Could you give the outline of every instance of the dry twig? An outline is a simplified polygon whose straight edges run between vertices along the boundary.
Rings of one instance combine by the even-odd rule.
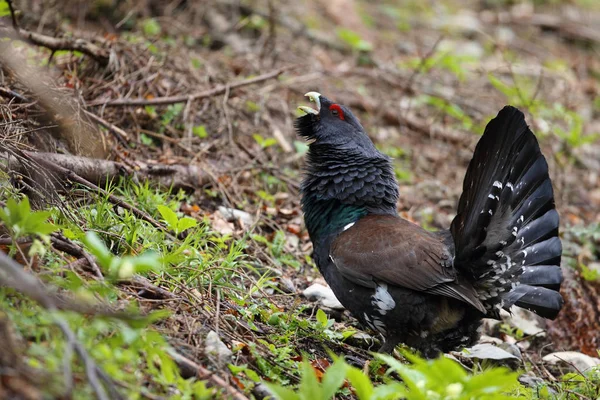
[[[212,89],[186,95],[180,95],[154,98],[150,99],[139,98],[133,99],[99,100],[93,101],[88,103],[89,106],[135,106],[158,105],[167,105],[177,103],[184,103],[196,100],[215,96],[223,94],[231,90],[258,83],[271,79],[276,78],[284,72],[292,68],[290,67],[283,67],[255,77],[227,84],[218,86]]]
[[[229,384],[224,379],[200,365],[173,350],[169,351],[169,353],[182,370],[185,370],[188,375],[195,376],[200,379],[207,379],[215,385],[224,389],[233,399],[240,400],[249,400],[245,395]]]

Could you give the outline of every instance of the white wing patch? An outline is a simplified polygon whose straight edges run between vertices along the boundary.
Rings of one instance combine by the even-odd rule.
[[[386,315],[388,311],[392,310],[396,305],[394,300],[388,291],[388,286],[384,283],[380,283],[376,288],[375,294],[372,297],[371,303],[377,310],[381,315]]]
[[[348,224],[343,227],[343,231],[345,231],[352,227],[355,223],[356,222],[352,222]]]

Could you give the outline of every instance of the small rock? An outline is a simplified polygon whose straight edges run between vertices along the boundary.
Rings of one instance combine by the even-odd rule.
[[[235,209],[222,206],[219,206],[218,209],[219,213],[228,221],[231,222],[237,220],[241,222],[245,227],[250,227],[256,222],[253,216],[247,212],[240,210]]]
[[[344,306],[338,300],[330,288],[317,283],[310,286],[303,291],[303,295],[310,301],[317,301],[321,305],[333,309],[339,310],[343,310]]]
[[[538,377],[532,375],[524,374],[518,377],[518,381],[523,385],[532,388],[536,388],[538,387],[546,384],[544,380]]]
[[[281,277],[279,280],[279,287],[283,292],[288,293],[296,293],[296,287],[293,281],[289,278],[285,277]]]
[[[256,398],[260,400],[265,399],[270,399],[274,398],[273,394],[269,388],[264,384],[262,383],[257,383],[252,390],[252,392]]]
[[[502,343],[497,346],[502,349],[516,357],[520,360],[522,360],[522,357],[521,352],[518,346],[514,344],[506,343]]]
[[[547,362],[553,365],[560,363],[568,365],[572,368],[580,372],[584,372],[596,366],[600,365],[600,359],[589,356],[578,352],[572,351],[565,351],[561,352],[557,352],[549,354],[543,357],[543,361]]]
[[[534,335],[540,337],[545,337],[546,335],[543,328],[540,325],[540,319],[537,315],[532,312],[523,309],[518,307],[513,306],[510,310],[511,312],[510,316],[508,319],[511,325],[521,330],[525,335],[530,336]]]
[[[226,364],[231,362],[233,353],[220,339],[218,334],[214,331],[211,330],[206,337],[204,343],[204,348],[205,353],[209,356],[215,357],[218,364]]]

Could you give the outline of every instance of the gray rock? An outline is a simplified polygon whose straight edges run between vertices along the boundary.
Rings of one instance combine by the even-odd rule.
[[[218,334],[214,331],[211,330],[206,337],[204,343],[204,350],[206,355],[215,359],[216,359],[217,364],[221,365],[226,364],[231,362],[233,353],[220,339]]]
[[[274,399],[273,394],[270,390],[266,385],[262,383],[257,383],[252,390],[252,392],[255,396],[256,398],[260,400],[265,399]]]
[[[316,301],[322,306],[336,310],[343,310],[344,306],[338,300],[330,288],[317,283],[315,283],[304,290],[303,293],[304,297],[311,301]]]
[[[279,280],[279,287],[283,292],[288,293],[296,293],[296,287],[294,283],[290,278],[282,276]]]
[[[548,391],[550,395],[555,395],[558,393],[549,386],[547,382],[540,378],[530,374],[532,373],[526,373],[518,377],[518,381],[523,385],[530,388],[536,389],[543,386],[547,386]]]
[[[547,362],[553,365],[559,364],[567,365],[571,367],[571,368],[580,372],[584,372],[596,366],[600,366],[600,359],[598,358],[591,357],[582,353],[577,352],[573,351],[564,351],[562,352],[555,352],[547,355],[543,357],[543,361]]]
[[[516,344],[506,343],[502,343],[497,346],[500,348],[521,360],[522,360],[522,355],[520,349]]]

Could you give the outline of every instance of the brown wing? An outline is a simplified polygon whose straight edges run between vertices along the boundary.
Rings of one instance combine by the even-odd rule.
[[[332,244],[330,255],[334,264],[343,276],[356,283],[368,287],[375,287],[377,281],[414,290],[455,298],[470,304],[485,313],[485,309],[479,299],[473,287],[468,282],[459,279],[452,263],[452,256],[446,246],[438,237],[403,219],[393,216],[373,215],[362,218],[351,227],[340,234]]]

